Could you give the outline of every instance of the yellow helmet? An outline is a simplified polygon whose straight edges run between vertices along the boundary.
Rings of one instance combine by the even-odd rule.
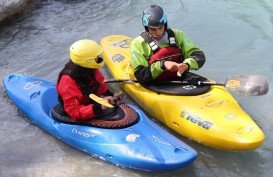
[[[88,68],[95,69],[101,68],[104,64],[105,62],[100,56],[102,52],[102,47],[95,42],[95,41],[87,39],[82,39],[84,40],[80,40],[72,44],[70,48],[70,57],[73,63],[82,67]]]

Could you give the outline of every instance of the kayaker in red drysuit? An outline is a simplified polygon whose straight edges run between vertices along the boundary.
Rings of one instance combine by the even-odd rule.
[[[193,44],[189,38],[187,38],[183,32],[178,30],[168,28],[167,23],[167,19],[166,15],[161,7],[156,5],[149,5],[143,12],[142,21],[145,31],[141,33],[141,35],[133,40],[130,46],[132,57],[132,65],[134,70],[134,74],[137,80],[141,83],[148,83],[155,80],[171,79],[172,78],[179,77],[186,71],[193,70],[197,70],[203,66],[205,62],[205,56],[203,52]]]
[[[102,105],[95,102],[89,98],[89,94],[93,93],[99,96],[105,96],[109,103],[114,105],[116,98],[120,98],[119,94],[114,95],[109,91],[108,86],[104,81],[104,78],[102,74],[99,69],[103,66],[104,62],[103,58],[100,56],[102,52],[102,48],[94,41],[86,39],[83,39],[72,44],[70,48],[70,60],[59,74],[57,85],[57,89],[60,102],[65,113],[69,116],[75,121],[87,121],[97,116],[101,115],[103,110],[108,109]]]

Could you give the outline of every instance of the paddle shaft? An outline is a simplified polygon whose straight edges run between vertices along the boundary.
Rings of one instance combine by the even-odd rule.
[[[209,86],[216,85],[223,86],[233,92],[246,96],[256,96],[265,95],[269,90],[269,85],[267,80],[265,77],[257,75],[239,75],[235,76],[231,76],[227,79],[225,83],[212,82],[208,81],[193,81],[195,82],[187,81],[157,81],[153,83],[160,84],[177,84],[188,85],[205,86]],[[115,79],[106,81],[104,82],[108,83],[118,83],[122,82],[129,83],[138,83],[138,81],[137,80],[125,79]]]
[[[207,82],[199,81],[195,82],[181,81],[157,81],[154,83],[170,84],[181,84],[198,85],[202,86],[213,85],[217,85],[224,86],[226,85],[222,83],[212,82]],[[130,83],[140,83],[136,80],[126,79],[115,79],[113,80],[106,80],[105,83],[119,83],[123,82]]]

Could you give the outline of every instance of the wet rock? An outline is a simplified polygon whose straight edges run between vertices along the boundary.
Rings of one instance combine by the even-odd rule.
[[[20,15],[28,10],[36,4],[40,2],[40,0],[1,0],[0,5],[0,25],[3,24],[7,23],[11,21]]]

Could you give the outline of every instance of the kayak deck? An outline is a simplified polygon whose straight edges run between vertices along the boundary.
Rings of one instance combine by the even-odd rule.
[[[182,135],[207,146],[223,150],[245,151],[254,149],[260,146],[264,139],[264,135],[262,131],[247,113],[245,113],[233,96],[222,86],[211,86],[207,92],[198,95],[190,96],[172,95],[163,93],[159,94],[148,89],[137,83],[131,82],[123,82],[120,85],[144,110],[156,119]],[[132,38],[121,35],[112,35],[102,38],[100,43],[104,49],[103,55],[106,61],[107,66],[114,79],[135,79],[131,63],[131,57],[129,47]]]
[[[67,124],[58,121],[51,116],[51,110],[58,102],[56,89],[53,83],[37,78],[14,74],[6,77],[4,81],[4,86],[9,97],[17,107],[29,120],[55,137],[68,144],[95,157],[99,158],[119,166],[150,171],[167,171],[183,167],[191,163],[196,159],[197,155],[196,151],[148,119],[145,114],[135,107],[129,105],[139,116],[138,122],[125,128],[112,129],[106,128],[101,128],[77,124]]]

